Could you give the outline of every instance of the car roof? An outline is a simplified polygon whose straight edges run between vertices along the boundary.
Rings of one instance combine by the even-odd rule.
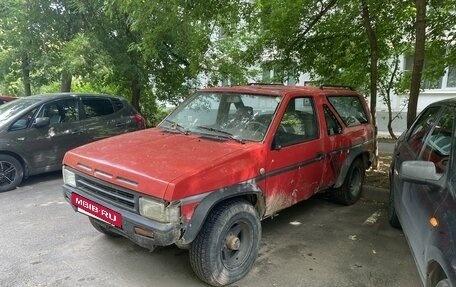
[[[262,84],[253,83],[243,86],[217,87],[208,88],[200,90],[203,92],[215,92],[238,93],[267,94],[268,95],[284,96],[288,94],[296,94],[301,93],[308,94],[328,94],[339,95],[337,94],[347,95],[360,94],[352,88],[347,86],[341,86],[323,85],[318,87],[312,86],[287,86],[280,84]]]
[[[53,93],[43,94],[33,95],[26,98],[28,98],[42,100],[56,99],[68,97],[90,96],[98,96],[114,98],[121,98],[121,97],[104,94],[81,93],[77,93],[65,92],[63,93]]]
[[[446,105],[456,105],[456,97],[448,99],[446,99],[442,100],[429,104],[429,106],[433,106],[437,105],[441,106]]]

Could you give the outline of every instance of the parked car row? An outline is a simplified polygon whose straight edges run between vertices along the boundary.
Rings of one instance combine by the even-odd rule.
[[[146,248],[175,244],[179,247],[189,249],[191,266],[200,279],[214,286],[221,286],[237,281],[247,274],[255,262],[261,236],[261,220],[271,216],[282,209],[322,192],[328,193],[333,200],[346,205],[355,203],[361,195],[365,169],[369,167],[372,159],[373,129],[369,111],[363,96],[347,87],[323,86],[319,88],[253,84],[248,86],[203,89],[185,101],[156,128],[133,133],[129,132],[145,129],[145,120],[124,98],[105,95],[63,93],[32,96],[24,98],[0,97],[0,192],[15,189],[26,176],[61,169],[63,160],[64,195],[75,210],[88,216],[95,229],[109,236],[123,236]],[[397,141],[389,173],[390,187],[388,218],[391,225],[403,229],[425,287],[456,287],[456,152],[456,99],[432,103],[417,118],[413,125]]]
[[[59,170],[65,153],[72,148],[97,140],[145,128],[145,120],[124,98],[105,95],[62,93],[31,96],[18,99],[0,106],[0,192],[13,189],[18,186],[25,177],[40,173]]]

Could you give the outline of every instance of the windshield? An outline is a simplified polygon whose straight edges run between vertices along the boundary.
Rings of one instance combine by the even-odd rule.
[[[39,99],[22,98],[12,101],[0,106],[0,122],[5,121],[16,115],[25,109],[36,103],[40,101]]]
[[[241,141],[262,141],[268,129],[281,98],[276,96],[246,94],[230,93],[198,93],[182,104],[159,125],[159,127],[170,130],[174,130],[185,133],[191,133],[193,132],[231,138]]]

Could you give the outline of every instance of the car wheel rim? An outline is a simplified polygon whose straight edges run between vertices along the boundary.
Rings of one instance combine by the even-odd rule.
[[[247,259],[251,251],[253,243],[252,231],[249,225],[245,222],[239,221],[232,225],[226,234],[223,242],[221,255],[221,259],[224,266],[228,269],[235,269],[243,265],[243,264]]]
[[[362,180],[361,171],[358,169],[354,169],[352,173],[351,178],[349,189],[350,194],[352,197],[356,197],[359,193],[361,188]]]
[[[12,183],[15,180],[17,171],[14,165],[13,166],[10,162],[4,161],[0,161],[0,185],[8,185]]]

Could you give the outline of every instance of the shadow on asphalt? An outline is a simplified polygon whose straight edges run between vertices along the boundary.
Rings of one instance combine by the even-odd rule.
[[[26,179],[25,178],[19,186],[20,187],[24,187],[47,181],[55,180],[63,178],[62,177],[62,172],[60,171],[53,171],[55,172],[50,172],[31,176]]]

